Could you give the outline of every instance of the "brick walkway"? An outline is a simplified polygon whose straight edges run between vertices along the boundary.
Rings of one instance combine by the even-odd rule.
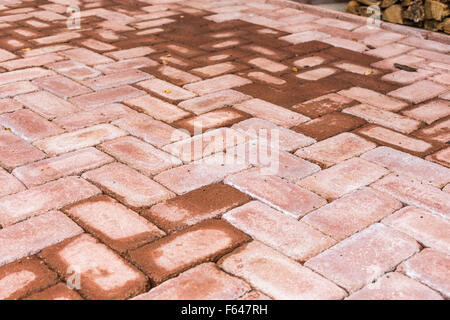
[[[450,89],[450,37],[429,34],[429,40],[421,39],[418,31],[389,27],[371,28],[357,19],[344,15],[279,1],[243,0],[214,1],[204,0],[80,1],[81,29],[66,28],[68,0],[38,1],[0,0],[0,299],[43,298],[94,299],[379,299],[441,299],[450,297]],[[395,63],[418,69],[414,73],[396,68]],[[259,151],[265,151],[272,162],[265,162]]]

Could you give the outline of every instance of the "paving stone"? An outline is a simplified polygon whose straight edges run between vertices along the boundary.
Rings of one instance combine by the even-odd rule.
[[[29,68],[18,70],[7,72],[0,74],[0,85],[8,84],[19,81],[24,81],[31,80],[42,77],[54,75],[54,72],[38,67]]]
[[[114,60],[92,51],[84,48],[77,48],[73,49],[67,50],[61,53],[63,55],[68,58],[89,66],[93,66],[95,65],[107,63],[114,62]]]
[[[339,111],[343,109],[350,104],[353,100],[344,96],[333,93],[327,94],[293,106],[292,109],[295,111],[307,116],[311,118],[316,118],[335,111]]]
[[[394,267],[420,250],[419,245],[412,239],[399,232],[393,230],[381,224],[375,224],[307,261],[305,265],[343,287],[349,292],[353,292],[368,284]]]
[[[71,217],[76,222],[86,230],[90,232],[112,248],[120,252],[124,252],[135,248],[166,235],[154,225],[145,219],[108,196],[101,195],[77,203],[64,208],[63,211]]]
[[[79,226],[59,211],[52,211],[27,220],[5,228],[0,231],[1,254],[0,265],[6,264],[22,258],[30,256],[45,248],[82,233],[83,231]]]
[[[418,120],[426,122],[428,124],[430,124],[437,120],[445,117],[450,115],[450,107],[448,103],[443,100],[437,100],[427,103],[423,104],[415,108],[404,111],[403,112],[406,116],[411,117]]]
[[[409,105],[406,102],[400,101],[371,90],[359,87],[354,87],[347,90],[343,90],[339,92],[339,94],[358,101],[364,104],[368,104],[385,110],[392,111],[398,111]]]
[[[137,209],[143,207],[147,207],[159,202],[163,201],[174,196],[174,194],[154,181],[125,165],[118,163],[112,163],[97,169],[84,173],[82,177],[90,181],[104,191],[128,206]]]
[[[445,149],[426,157],[426,160],[435,162],[445,166],[450,167],[450,148],[445,148]]]
[[[212,263],[204,263],[181,274],[177,277],[167,281],[148,292],[134,298],[134,300],[234,300],[250,290],[248,284],[237,278],[229,275],[219,269]]]
[[[446,143],[450,140],[450,133],[448,129],[450,123],[450,119],[444,119],[441,121],[439,121],[430,126],[424,128],[417,132],[415,135],[419,137],[423,137],[426,139],[437,141],[439,142]]]
[[[142,47],[138,47],[127,49],[112,52],[108,52],[106,55],[113,58],[117,60],[131,59],[132,58],[142,57],[155,52],[155,50],[147,46],[140,46]]]
[[[83,234],[77,237],[69,239],[61,243],[45,249],[39,253],[40,257],[61,276],[65,279],[73,281],[73,276],[79,276],[82,285],[79,290],[83,295],[89,299],[125,299],[144,292],[147,286],[145,276],[126,262],[119,256],[110,249],[87,234]]]
[[[83,86],[76,82],[65,77],[57,75],[58,76],[53,76],[35,79],[32,83],[48,91],[53,94],[65,99],[75,96],[85,94],[92,91],[88,88]]]
[[[174,275],[198,264],[209,261],[213,261],[224,255],[249,239],[247,236],[224,221],[212,219],[199,223],[194,226],[177,233],[168,236],[162,239],[146,245],[130,252],[131,259],[135,263],[150,277],[152,281],[158,284],[168,279]]]
[[[29,93],[22,95],[16,96],[14,99],[28,108],[41,115],[41,116],[50,120],[60,116],[64,116],[81,110],[65,100],[45,91],[36,91],[38,92]]]
[[[21,109],[22,109],[22,105],[16,101],[9,98],[3,98],[5,99],[0,99],[0,114],[1,114],[14,111]]]
[[[417,104],[427,100],[435,97],[444,92],[446,88],[442,86],[427,80],[416,82],[410,85],[396,90],[389,93],[392,97],[403,99],[412,103]]]
[[[64,61],[58,62],[47,65],[50,69],[54,70],[63,75],[73,79],[81,81],[85,79],[95,77],[101,74],[100,71],[94,69],[82,63],[72,60],[66,60]]]
[[[109,104],[117,102],[121,102],[144,95],[145,92],[130,86],[126,85],[119,87],[106,89],[99,91],[71,98],[69,101],[70,102],[84,109],[97,107],[102,105]]]
[[[117,72],[125,71],[131,69],[139,69],[147,67],[154,67],[160,65],[155,61],[146,57],[138,57],[136,58],[126,59],[111,63],[104,64],[95,66],[95,70],[96,69],[106,74],[113,74]]]
[[[271,297],[278,299],[313,300],[314,299],[341,299],[346,296],[346,292],[331,282],[274,250],[256,241],[253,241],[235,251],[219,261],[219,266],[227,272],[237,276],[246,280],[255,288]],[[282,277],[278,276],[281,274],[285,275]]]
[[[252,83],[250,80],[238,76],[236,75],[231,74],[227,75],[224,75],[205,80],[198,82],[185,85],[183,88],[193,92],[201,96],[208,94],[241,86]]]
[[[25,300],[83,300],[81,296],[73,290],[69,289],[68,285],[61,283],[57,284],[37,293],[31,295],[26,297]]]
[[[131,84],[140,81],[153,78],[153,76],[139,70],[131,69],[132,70],[123,71],[94,78],[83,81],[83,85],[84,85],[94,90],[99,90],[117,87],[124,85]]]
[[[18,166],[35,161],[45,158],[45,154],[36,148],[26,142],[7,130],[0,130],[0,165],[7,169],[12,169]]]
[[[387,81],[393,82],[405,85],[413,83],[417,81],[423,80],[434,74],[434,72],[427,70],[421,69],[417,69],[417,71],[415,72],[410,72],[402,70],[396,71],[392,73],[384,75],[381,79]]]
[[[414,256],[400,265],[397,270],[403,273],[409,277],[422,283],[441,293],[447,300],[450,296],[449,267],[450,259],[448,255],[432,249],[424,249],[418,254]]]
[[[196,96],[194,93],[174,85],[168,82],[158,79],[152,79],[140,82],[137,85],[142,88],[150,91],[155,94],[164,98],[170,101],[179,101],[183,100],[190,99]]]
[[[3,196],[19,192],[24,190],[25,188],[20,181],[6,171],[2,168],[0,168],[0,185],[2,185],[2,189],[0,191],[0,197]]]
[[[0,67],[6,68],[8,70],[13,70],[27,68],[32,67],[36,67],[62,60],[64,59],[60,56],[52,53],[42,55],[19,59],[11,60],[4,62],[0,63]]]
[[[17,95],[28,93],[35,91],[37,91],[39,88],[32,84],[31,82],[27,81],[18,81],[20,82],[16,82],[3,85],[0,86],[0,99],[13,97]]]

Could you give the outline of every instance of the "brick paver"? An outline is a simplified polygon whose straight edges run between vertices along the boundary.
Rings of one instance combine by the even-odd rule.
[[[286,0],[197,0],[77,1],[81,13],[80,28],[67,28],[71,1],[12,0],[0,4],[0,270],[0,299],[431,299],[449,299],[450,136],[449,37],[443,34],[383,23],[380,28],[367,25],[363,18]],[[65,282],[81,276],[81,287],[68,287]]]

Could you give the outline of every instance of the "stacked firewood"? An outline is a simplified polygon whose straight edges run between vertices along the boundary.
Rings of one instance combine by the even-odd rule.
[[[372,17],[380,16],[381,19],[389,22],[420,27],[434,31],[441,31],[450,34],[450,7],[449,9],[450,0],[361,0],[351,0],[346,7],[347,12],[363,16]]]

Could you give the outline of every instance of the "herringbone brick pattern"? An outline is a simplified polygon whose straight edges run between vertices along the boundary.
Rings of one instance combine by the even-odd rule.
[[[305,5],[301,10],[288,1],[240,0],[39,1],[0,0],[0,299],[441,299],[450,297],[450,57],[450,39],[423,40],[418,32],[400,33],[326,15]],[[80,10],[79,28],[66,24],[77,20],[66,8],[77,5]],[[277,163],[266,162],[261,150]]]

